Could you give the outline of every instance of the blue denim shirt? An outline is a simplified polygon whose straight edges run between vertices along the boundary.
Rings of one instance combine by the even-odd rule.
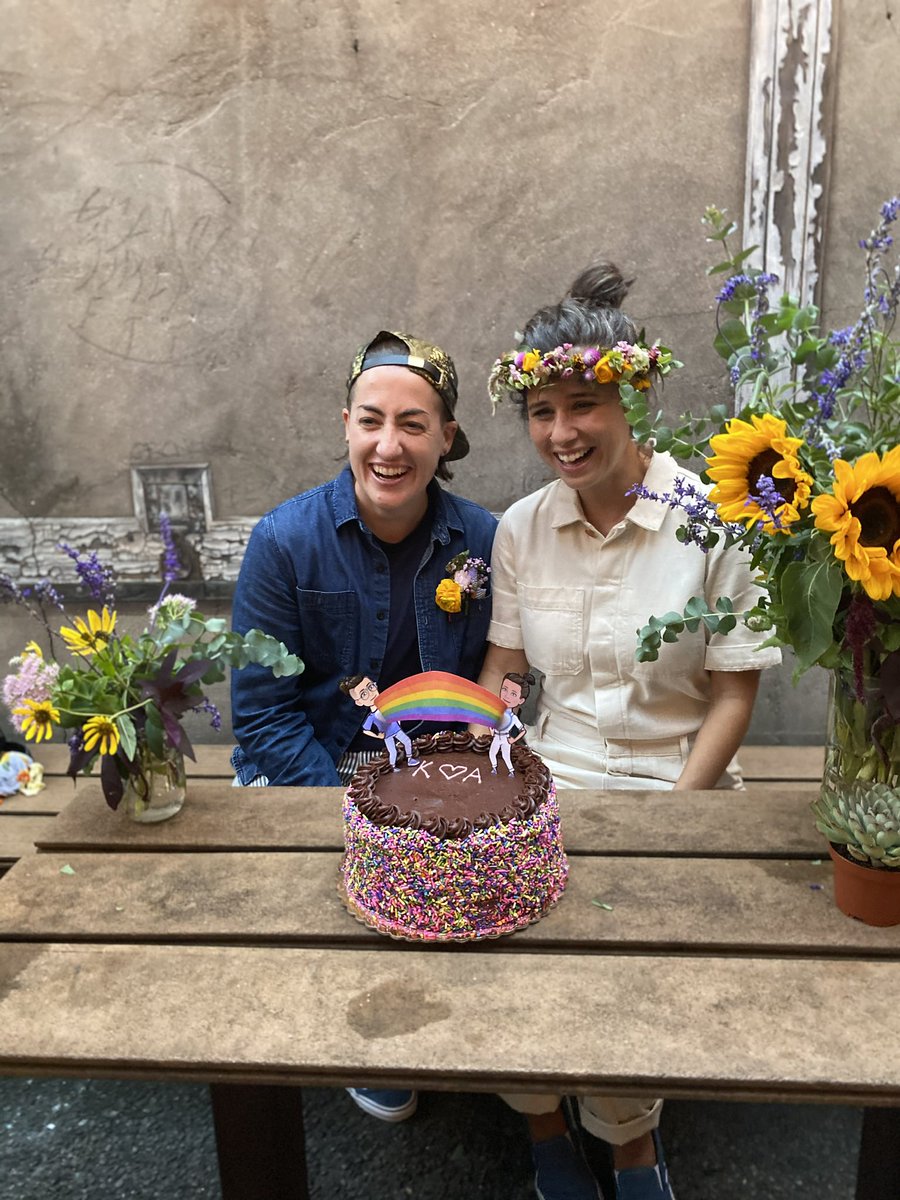
[[[237,584],[233,607],[233,628],[242,633],[254,626],[279,639],[306,663],[300,676],[276,679],[267,668],[254,665],[231,672],[233,730],[239,743],[231,759],[242,785],[263,773],[272,785],[339,785],[336,764],[360,727],[361,710],[338,689],[341,677],[362,672],[377,680],[387,641],[390,601],[390,578],[387,558],[359,516],[351,471],[347,466],[336,479],[291,499],[265,515],[251,533]],[[482,664],[490,615],[490,599],[469,602],[468,613],[449,615],[438,608],[433,595],[450,559],[465,550],[489,563],[496,521],[484,508],[446,492],[434,481],[428,486],[434,513],[430,546],[415,578],[415,609],[422,670],[446,670],[475,680]]]

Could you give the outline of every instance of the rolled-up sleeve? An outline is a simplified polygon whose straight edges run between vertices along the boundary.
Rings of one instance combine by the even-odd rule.
[[[487,637],[489,642],[506,649],[523,649],[523,643],[516,583],[518,575],[516,561],[516,548],[511,516],[507,513],[501,518],[494,540],[491,562],[492,614]]]
[[[705,599],[712,609],[719,598],[728,597],[732,600],[735,612],[745,612],[753,607],[764,594],[764,590],[754,580],[747,553],[736,546],[727,547],[721,544],[708,551]],[[779,665],[782,651],[776,647],[761,647],[770,635],[769,631],[753,632],[739,619],[736,628],[728,634],[713,634],[709,636],[704,665],[708,671],[733,671],[760,670]]]

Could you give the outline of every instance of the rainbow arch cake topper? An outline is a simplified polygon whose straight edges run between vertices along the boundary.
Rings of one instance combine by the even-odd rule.
[[[386,717],[399,721],[416,719],[440,722],[475,723],[493,728],[497,726],[505,711],[505,704],[497,695],[469,680],[448,672],[430,671],[407,677],[379,693],[377,703],[379,711]]]

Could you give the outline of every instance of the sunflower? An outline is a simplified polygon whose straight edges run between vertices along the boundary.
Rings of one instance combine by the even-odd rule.
[[[860,582],[871,600],[887,600],[892,594],[900,597],[900,446],[896,446],[881,458],[874,452],[865,453],[852,465],[841,459],[836,459],[833,464],[835,477],[832,492],[817,496],[812,503],[816,528],[832,534],[831,544],[849,579]]]
[[[32,740],[39,742],[45,739],[49,740],[53,732],[53,724],[61,719],[59,711],[50,700],[37,701],[26,699],[21,707],[13,709],[14,714],[22,719],[20,727],[27,740]]]
[[[709,444],[715,455],[707,459],[707,475],[715,482],[708,498],[716,504],[719,516],[725,521],[746,524],[748,529],[758,522],[767,534],[789,533],[788,526],[799,519],[801,510],[808,505],[812,478],[802,467],[797,453],[802,443],[801,439],[787,436],[787,426],[784,420],[767,413],[762,416],[751,415],[750,423],[738,418],[729,420],[725,432],[712,438]],[[770,477],[782,501],[775,509],[778,525],[756,498],[759,481],[764,476]]]
[[[74,628],[62,627],[59,631],[72,655],[88,657],[105,646],[109,642],[115,627],[116,611],[110,612],[105,605],[100,615],[90,609],[87,614],[89,624],[79,617],[74,618]]]
[[[114,720],[108,716],[101,714],[93,716],[86,721],[82,729],[84,751],[92,751],[98,747],[100,755],[114,755],[119,745],[119,732]]]

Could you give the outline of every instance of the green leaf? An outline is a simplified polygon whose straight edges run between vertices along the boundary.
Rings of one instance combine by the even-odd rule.
[[[159,758],[164,757],[164,733],[161,723],[159,713],[153,704],[147,706],[147,718],[145,726],[145,732],[149,749]]]
[[[843,573],[834,560],[829,558],[820,562],[794,561],[784,569],[779,582],[780,599],[784,610],[788,639],[796,654],[799,671],[804,671],[813,665],[834,641],[834,621],[842,591]]]
[[[131,714],[124,713],[115,718],[123,751],[129,760],[134,758],[137,743],[135,726]]]
[[[719,229],[717,229],[713,232],[706,235],[708,241],[725,241],[727,237],[736,232],[738,227],[736,223],[730,221]]]
[[[723,323],[714,340],[714,346],[721,357],[727,359],[737,350],[749,344],[749,335],[743,323],[735,318]]]

